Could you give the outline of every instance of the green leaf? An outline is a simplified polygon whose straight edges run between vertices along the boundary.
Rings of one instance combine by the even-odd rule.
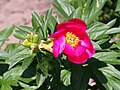
[[[19,46],[11,47],[17,44],[13,44],[11,45],[7,45],[9,46],[5,49],[7,50],[9,55],[9,59],[7,59],[6,58],[5,63],[9,64],[9,68],[11,68],[18,63],[28,57],[30,57],[30,50],[29,49],[22,46]],[[12,48],[13,48],[13,49],[12,50]]]
[[[102,36],[106,34],[104,34],[107,30],[108,28],[109,30],[109,26],[105,25],[107,24],[99,23],[100,22],[97,23],[87,30],[88,35],[89,33],[90,38],[94,40],[101,39],[102,39]],[[100,37],[100,38],[99,39],[99,37]],[[103,36],[103,38],[104,38],[104,37]]]
[[[111,34],[120,33],[120,27],[116,28],[112,28],[106,31],[105,34]]]
[[[108,67],[105,67],[98,69],[103,72],[103,73],[106,77],[108,81],[107,84],[108,82],[108,87],[112,88],[112,90],[118,90],[120,87],[120,71],[119,71],[112,66],[113,65],[108,64]],[[111,84],[112,87],[110,87]]]
[[[102,39],[96,42],[96,43],[100,45],[108,41],[110,39],[108,38],[106,39]]]
[[[33,12],[32,15],[32,25],[35,30],[36,33],[37,31],[41,39],[44,38],[45,34],[44,36],[43,26],[43,22],[42,24],[43,20],[43,17],[38,15],[36,12]]]
[[[108,74],[117,78],[118,79],[120,79],[120,71],[114,68],[112,65],[108,64],[108,67],[104,67],[99,69],[100,70],[103,72],[107,73]]]
[[[45,24],[44,22],[44,28],[43,28],[45,40],[48,36],[48,32],[47,29],[49,20],[52,14],[52,9],[49,9],[47,12],[45,17],[44,20]]]
[[[8,59],[9,58],[9,54],[7,52],[0,50],[0,59]]]
[[[6,28],[1,31],[0,32],[0,36],[5,37],[3,39],[5,40],[0,41],[0,49],[1,47],[4,43],[4,42],[9,39],[6,39],[10,36],[15,28],[15,25],[12,25]]]
[[[120,11],[120,0],[117,0],[117,6],[115,11]]]
[[[25,70],[27,69],[30,64],[31,64],[33,60],[33,56],[29,56],[31,57],[25,58],[22,62],[22,69]]]
[[[27,78],[19,77],[19,80],[26,83],[30,83],[32,81],[36,79],[35,75],[34,77]]]
[[[22,82],[19,81],[20,86],[21,86],[25,89],[20,89],[23,90],[37,90],[37,86],[31,86]]]
[[[61,80],[65,86],[67,86],[71,84],[70,77],[71,79],[71,72],[67,70],[63,69],[65,70],[61,70],[61,75],[60,76]]]
[[[12,43],[14,44],[8,44],[5,49],[5,51],[11,55],[9,58],[16,53],[24,49],[26,47],[20,46],[20,44],[15,43],[17,44]]]
[[[4,29],[0,32],[1,33],[7,37],[9,37],[12,33],[15,28],[15,25],[14,24]]]
[[[74,7],[71,5],[69,4],[71,3],[67,3],[63,1],[59,0],[57,0],[56,3],[53,4],[53,5],[61,14],[62,15],[66,18],[68,18],[69,15],[74,11]]]
[[[92,41],[93,45],[95,46],[96,50],[102,50],[102,49],[99,45],[98,43]]]
[[[112,51],[110,52],[99,52],[94,54],[93,57],[99,60],[107,63],[112,64],[120,65],[120,60],[118,58],[117,60],[118,54],[119,53]]]
[[[48,26],[50,29],[50,34],[52,34],[55,30],[56,25],[57,23],[56,19],[52,16],[51,16],[48,22]]]
[[[3,84],[2,82],[2,85],[0,89],[3,90],[13,90],[11,86],[10,86],[8,82],[4,82]]]
[[[111,21],[107,23],[107,27],[108,25],[110,29],[116,22],[116,19],[115,19],[111,20]]]
[[[36,83],[38,87],[38,88],[42,85],[46,78],[46,76],[44,76],[44,75],[37,72],[36,75]]]
[[[9,70],[11,68],[22,60],[28,57],[30,57],[30,51],[26,50],[27,51],[22,51],[12,56],[12,57],[5,61],[5,62],[9,64]]]
[[[12,68],[12,69],[8,71],[3,74],[3,80],[8,81],[15,80],[19,79],[17,78],[22,75],[23,71],[21,66],[16,66],[18,67]]]
[[[104,90],[103,85],[106,89],[107,88],[106,83],[107,85],[107,79],[101,70],[98,70],[105,67],[107,67],[107,64],[101,61],[94,59],[90,59],[92,60],[88,60],[90,61],[88,62],[91,70],[93,74],[92,75],[94,79],[97,83],[99,87],[103,90]]]
[[[86,15],[83,14],[83,17],[81,17],[86,19],[82,19],[87,23],[88,26],[92,21],[95,21],[101,13],[101,10],[104,5],[106,1],[107,0],[93,0],[92,5],[91,3],[88,9],[88,10],[85,11],[90,13],[89,14],[88,16],[88,14]],[[89,11],[90,11],[91,12],[89,12]],[[86,16],[87,16],[87,17],[86,18]]]
[[[93,57],[102,61],[113,59],[116,59],[118,55],[116,52],[112,51],[110,52],[99,52],[94,54]]]
[[[16,26],[18,29],[24,31],[26,33],[31,34],[31,32],[34,32],[33,28],[26,26]]]
[[[24,32],[21,30],[15,30],[14,35],[14,37],[21,40],[25,40],[26,38],[25,32]]]
[[[0,33],[0,42],[2,42],[8,40],[8,38]]]

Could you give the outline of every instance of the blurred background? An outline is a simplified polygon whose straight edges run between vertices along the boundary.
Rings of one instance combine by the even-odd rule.
[[[50,4],[50,0],[0,0],[0,30],[10,25],[15,23],[17,25],[28,25],[32,24],[30,23],[31,21],[31,15],[32,11],[35,11],[39,14],[44,14],[51,5]]]

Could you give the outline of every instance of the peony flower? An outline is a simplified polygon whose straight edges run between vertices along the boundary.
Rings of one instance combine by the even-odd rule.
[[[84,21],[81,20],[77,18],[74,18],[66,22],[61,23],[56,26],[57,31],[48,37],[50,38],[54,38],[53,45],[53,51],[54,57],[56,57],[57,58],[59,54],[61,54],[63,51],[64,53],[69,58],[67,59],[74,63],[77,64],[81,64],[85,62],[90,58],[91,58],[94,53],[95,53],[95,49],[92,43],[91,42],[89,37],[86,32],[87,27]]]

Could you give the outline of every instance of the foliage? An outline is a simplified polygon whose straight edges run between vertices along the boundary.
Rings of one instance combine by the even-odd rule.
[[[32,27],[24,26],[20,26],[12,25],[6,28],[0,32],[0,48],[12,33],[15,38],[19,39],[21,43],[8,44],[4,50],[0,49],[0,86],[1,90],[85,90],[90,89],[88,90],[98,89],[105,90],[103,89],[110,90],[119,90],[120,86],[120,67],[119,69],[120,61],[120,40],[116,39],[116,35],[119,39],[120,33],[120,27],[113,27],[117,19],[112,20],[107,23],[100,22],[100,17],[104,13],[102,9],[106,3],[111,0],[55,0],[57,1],[52,1],[53,5],[56,9],[58,14],[56,18],[52,16],[52,9],[49,9],[45,15],[40,16],[35,12],[32,13]],[[62,53],[58,58],[54,58],[54,57],[50,50],[51,48],[51,42],[48,37],[50,35],[55,32],[55,26],[59,23],[68,20],[72,18],[79,18],[86,22],[88,27],[87,32],[93,43],[96,49],[94,56],[85,63],[80,65],[74,64],[68,61],[66,56]],[[114,12],[120,13],[119,4],[120,6],[120,0],[117,0],[116,8]],[[90,78],[94,79],[97,85],[93,86],[88,85]],[[38,35],[38,39],[34,39],[36,34]],[[26,39],[27,43],[25,42],[23,46],[23,43]],[[26,36],[29,35],[30,37]]]

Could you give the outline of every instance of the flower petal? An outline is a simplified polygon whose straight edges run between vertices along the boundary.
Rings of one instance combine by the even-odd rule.
[[[68,44],[67,45],[66,43],[65,48],[63,52],[68,56],[77,57],[81,55],[85,50],[86,48],[83,46],[79,46],[75,48],[74,48]]]
[[[57,38],[65,34],[65,30],[64,29],[59,31],[58,31],[53,34],[50,35],[49,38]]]
[[[80,26],[85,32],[87,28],[87,27],[86,23],[83,21],[77,18],[74,18],[68,21],[69,22],[75,22],[73,23],[78,24],[79,28]]]
[[[57,56],[64,50],[65,44],[65,37],[63,36],[60,37],[54,40],[53,51],[55,57],[59,57]]]
[[[66,55],[71,56],[76,56],[76,54],[74,48],[68,44],[66,44],[65,47],[64,51],[63,51]]]
[[[76,64],[81,64],[86,62],[89,57],[89,55],[85,52],[78,57],[74,57],[68,56],[68,59],[72,62]]]
[[[91,44],[93,43],[90,43],[90,47],[87,49],[86,50],[87,54],[88,53],[90,59],[92,56],[95,52],[95,47]]]
[[[87,35],[87,33],[80,28],[72,25],[68,25],[66,28],[66,32],[71,32],[81,39],[83,40]]]

